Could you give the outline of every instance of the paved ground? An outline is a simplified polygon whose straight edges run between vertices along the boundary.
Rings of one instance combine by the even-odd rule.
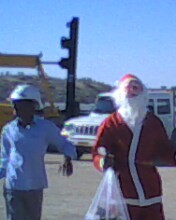
[[[48,174],[49,184],[49,189],[45,190],[43,209],[43,215],[42,220],[83,220],[86,212],[90,204],[92,198],[101,179],[101,174],[96,171],[93,167],[91,163],[86,156],[82,161],[74,161],[74,175],[68,178],[57,174],[58,163],[62,161],[61,156],[57,155],[50,155],[52,154],[46,156],[46,165]],[[176,220],[176,168],[158,168],[163,180],[164,202],[164,207],[166,215],[166,220]],[[4,201],[2,195],[2,181],[0,184],[0,220],[5,220],[5,212]]]

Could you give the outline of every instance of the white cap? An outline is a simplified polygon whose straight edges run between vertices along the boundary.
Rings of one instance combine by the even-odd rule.
[[[38,111],[39,109],[43,109],[43,103],[42,105],[41,95],[38,89],[32,85],[24,84],[16,86],[14,90],[12,92],[10,96],[10,98],[12,101],[19,100],[31,100],[36,101],[38,105],[37,107]]]

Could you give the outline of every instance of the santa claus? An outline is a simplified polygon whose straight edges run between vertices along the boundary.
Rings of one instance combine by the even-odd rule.
[[[132,220],[164,220],[162,201],[162,194],[161,179],[156,167],[156,162],[161,162],[170,166],[175,166],[175,152],[169,140],[164,127],[159,118],[152,113],[147,111],[147,89],[139,78],[131,74],[126,74],[119,82],[118,88],[114,92],[114,98],[118,108],[118,110],[112,114],[103,122],[99,128],[95,145],[92,150],[93,160],[95,167],[100,170],[105,170],[107,167],[112,166],[119,176],[120,184],[122,192],[128,207],[130,218]]]

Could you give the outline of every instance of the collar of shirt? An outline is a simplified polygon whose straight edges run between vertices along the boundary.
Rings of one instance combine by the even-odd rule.
[[[30,124],[26,125],[24,128],[30,129],[31,126],[37,123],[36,122],[37,119],[34,115],[33,119]],[[21,122],[19,117],[16,117],[15,121],[17,126],[21,126]]]

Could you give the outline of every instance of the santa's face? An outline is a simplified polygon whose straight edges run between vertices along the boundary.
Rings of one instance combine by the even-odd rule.
[[[135,80],[127,80],[119,87],[119,91],[117,91],[115,98],[116,102],[119,106],[118,112],[119,112],[125,121],[129,126],[129,127],[133,128],[137,122],[142,122],[146,114],[147,110],[146,105],[147,107],[147,91],[146,91],[144,86],[143,85],[140,81],[133,79]]]
[[[139,95],[143,91],[143,87],[141,83],[139,81],[135,80],[131,80],[125,87],[126,96],[127,98],[131,98]]]

